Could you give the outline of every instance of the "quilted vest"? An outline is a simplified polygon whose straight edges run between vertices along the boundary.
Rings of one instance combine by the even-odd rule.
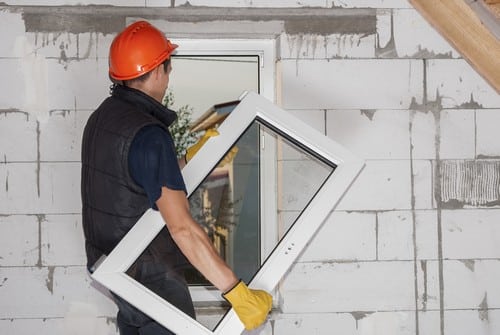
[[[170,136],[167,128],[176,118],[176,113],[166,108],[155,100],[138,90],[121,86],[114,86],[112,93],[92,114],[88,120],[84,130],[82,142],[81,194],[82,202],[82,220],[87,258],[88,271],[102,255],[108,255],[150,206],[147,196],[142,188],[134,182],[129,173],[128,162],[129,149],[136,134],[145,126],[156,125],[165,129]],[[152,257],[174,269],[186,265],[187,261],[171,237],[165,226],[140,257]]]

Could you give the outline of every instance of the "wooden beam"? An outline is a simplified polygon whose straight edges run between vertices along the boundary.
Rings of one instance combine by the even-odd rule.
[[[462,55],[485,79],[500,95],[500,41],[484,26],[471,8],[467,5],[466,1],[460,0],[408,0],[436,30],[448,40]]]
[[[483,0],[483,3],[484,1],[486,7],[493,13],[496,18],[500,20],[500,0]]]

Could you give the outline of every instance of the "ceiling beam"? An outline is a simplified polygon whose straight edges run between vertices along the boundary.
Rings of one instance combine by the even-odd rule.
[[[500,42],[489,30],[465,1],[461,0],[408,0],[437,31],[446,38],[459,53],[476,69],[496,91],[500,94]],[[499,0],[487,0],[492,4]]]

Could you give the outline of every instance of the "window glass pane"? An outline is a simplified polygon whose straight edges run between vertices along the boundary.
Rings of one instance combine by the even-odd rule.
[[[247,282],[251,279],[260,266],[260,208],[259,185],[259,129],[258,124],[254,124],[242,135],[226,156],[189,198],[191,213],[194,219],[205,229],[219,253],[233,269],[239,278]],[[209,284],[196,270],[192,269],[187,274],[188,283],[196,285],[205,285]]]
[[[200,56],[176,55],[172,57],[172,71],[170,76],[169,89],[173,94],[174,100],[173,109],[177,111],[180,107],[188,105],[193,109],[192,119],[195,120],[199,117],[215,104],[236,100],[245,91],[251,91],[259,93],[259,58],[257,55],[239,56]]]
[[[334,170],[335,166],[325,162],[288,140],[285,136],[276,133],[262,123],[255,121],[238,140],[226,156],[190,197],[192,215],[209,235],[220,254],[233,269],[238,277],[249,283],[260,267],[260,240],[261,224],[279,224],[279,236],[276,237],[275,246],[297,219],[329,176]],[[260,180],[259,176],[261,152],[269,145],[276,146],[277,155],[276,160],[278,168],[275,172],[277,183],[276,212],[277,221],[261,221],[262,206],[260,200]],[[188,272],[188,279],[191,284],[207,285],[209,283],[192,267]],[[263,133],[270,135],[271,143],[262,143]],[[235,156],[234,148],[238,148]]]

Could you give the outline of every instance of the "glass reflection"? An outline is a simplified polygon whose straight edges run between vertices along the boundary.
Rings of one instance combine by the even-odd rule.
[[[324,162],[294,143],[267,127],[261,122],[255,121],[241,136],[218,165],[204,180],[189,198],[192,216],[207,232],[219,253],[233,269],[238,277],[249,283],[261,266],[262,234],[265,229],[264,225],[273,225],[279,229],[269,229],[276,234],[273,239],[275,247],[304,210],[325,181],[334,170],[335,166]],[[272,149],[275,154],[277,168],[272,179],[265,182],[275,182],[276,202],[272,207],[277,209],[274,217],[261,218],[264,207],[271,204],[262,203],[260,194],[262,182],[260,171],[262,163],[263,151]],[[191,268],[185,271],[189,285],[210,285],[196,269]],[[213,318],[220,319],[228,308],[222,302],[219,315],[211,315],[212,320],[210,328],[218,323]],[[268,143],[262,143],[264,137]]]

